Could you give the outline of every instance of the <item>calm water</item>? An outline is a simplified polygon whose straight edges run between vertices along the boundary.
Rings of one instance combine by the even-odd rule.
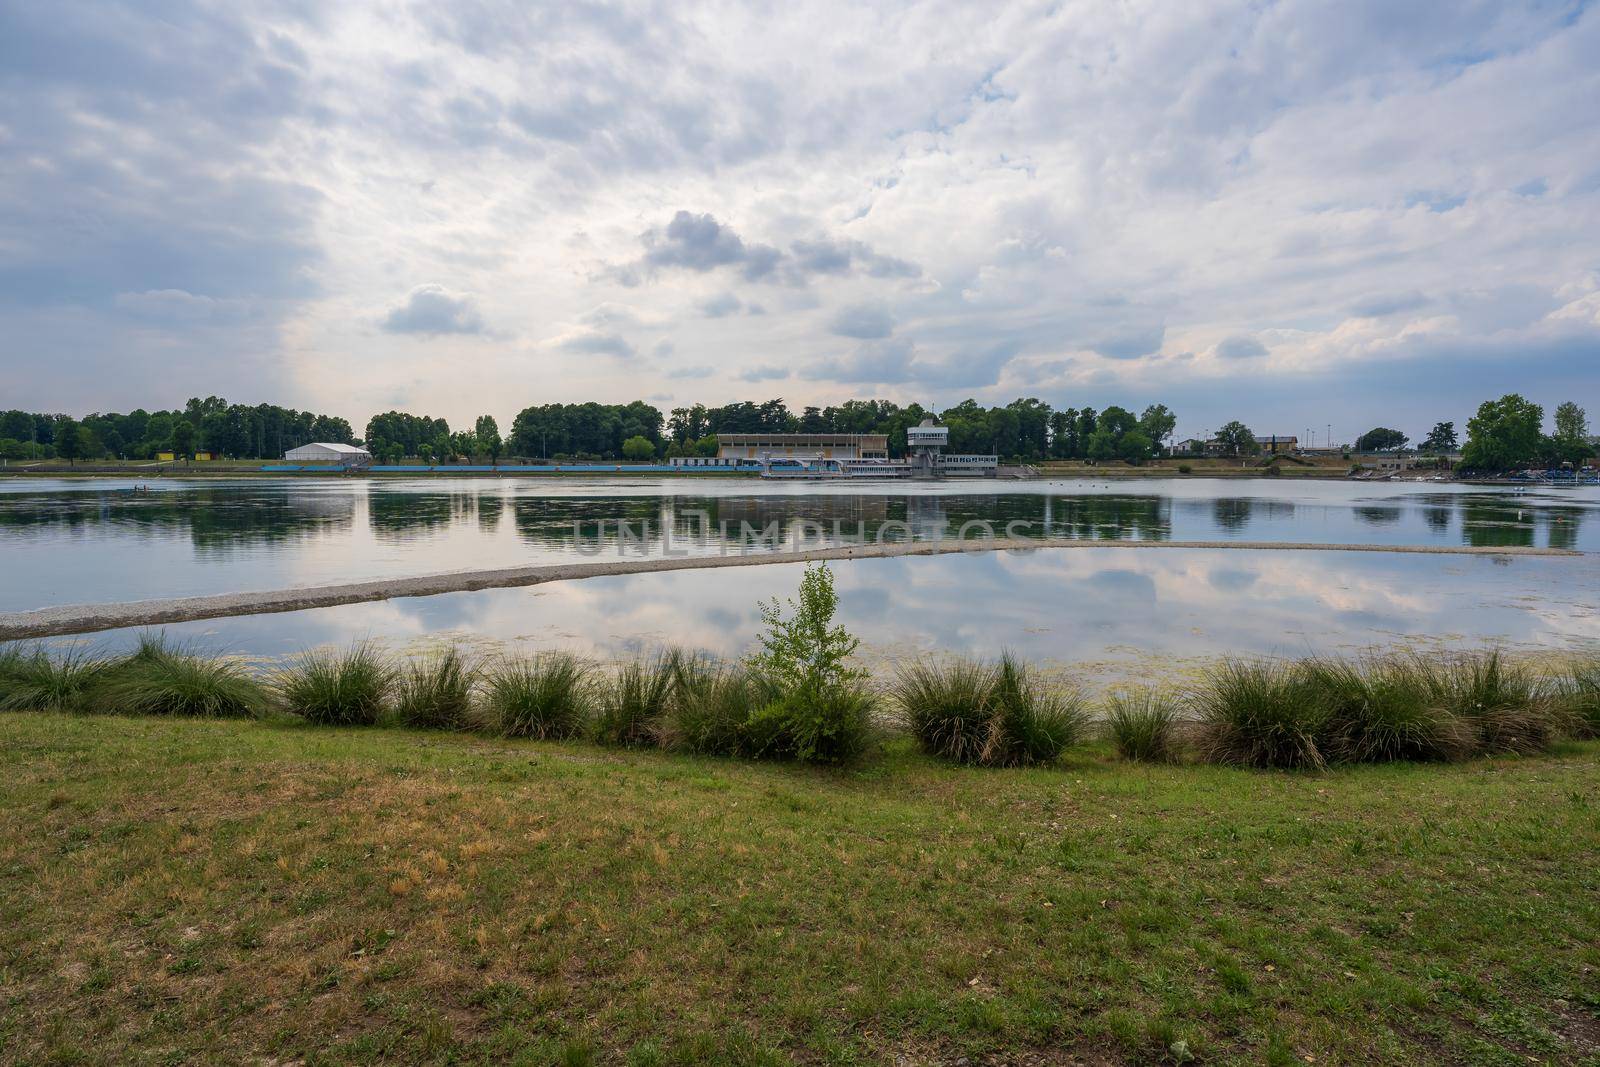
[[[1283,552],[1171,549],[1143,552],[1085,549],[860,560],[834,565],[843,621],[864,640],[868,660],[892,660],[933,651],[992,655],[1009,648],[1038,661],[1070,664],[1089,681],[1165,676],[1220,655],[1355,652],[1372,648],[1447,649],[1492,645],[1526,651],[1600,648],[1600,572],[1591,559],[1458,557],[1339,552]],[[759,626],[758,599],[793,595],[802,568],[786,564],[727,571],[684,571],[615,577],[174,625],[165,633],[185,644],[270,662],[319,645],[371,640],[397,651],[417,652],[444,641],[487,652],[562,648],[609,660],[671,643],[733,656],[746,650]],[[129,647],[137,634],[125,631],[94,635],[89,644],[108,649]]]
[[[824,486],[716,479],[514,479],[288,479],[156,480],[148,493],[130,493],[127,480],[81,481],[0,480],[0,612],[56,605],[278,588],[609,555],[691,554],[793,547],[795,537],[900,540],[954,536],[966,522],[981,521],[1025,535],[1115,540],[1261,540],[1327,543],[1521,545],[1600,550],[1600,489],[1496,491],[1442,484],[1185,480],[1106,483],[1082,481],[965,484]],[[752,571],[740,571],[736,585],[753,584]]]

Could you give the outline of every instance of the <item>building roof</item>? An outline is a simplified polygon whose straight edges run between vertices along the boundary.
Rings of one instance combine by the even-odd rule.
[[[348,444],[324,442],[311,442],[296,448],[321,448],[348,455],[371,455],[366,449]],[[289,449],[293,451],[297,449]]]

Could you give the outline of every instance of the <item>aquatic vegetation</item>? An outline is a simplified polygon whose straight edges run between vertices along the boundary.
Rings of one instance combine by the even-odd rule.
[[[521,737],[545,740],[575,737],[585,732],[593,716],[595,702],[589,666],[567,652],[550,652],[523,659],[507,659],[488,670],[478,719],[484,728],[503,737]]]
[[[313,724],[343,726],[376,724],[385,717],[396,678],[395,668],[368,644],[359,644],[341,653],[323,650],[308,652],[278,676],[275,687],[283,708]]]
[[[408,663],[397,678],[393,715],[398,723],[415,728],[461,730],[470,726],[473,689],[476,677],[475,668],[465,655],[452,648],[423,659]]]
[[[1182,754],[1179,706],[1173,698],[1152,688],[1144,687],[1138,689],[1113,693],[1108,701],[1107,732],[1119,757],[1131,761],[1166,763],[1177,762]]]

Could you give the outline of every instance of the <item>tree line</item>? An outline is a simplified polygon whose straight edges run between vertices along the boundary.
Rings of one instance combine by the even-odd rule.
[[[1165,404],[1149,405],[1138,415],[1120,406],[1055,408],[1036,397],[985,408],[970,398],[944,410],[871,398],[793,412],[782,398],[673,408],[666,416],[649,402],[548,404],[522,408],[504,438],[493,415],[481,415],[469,430],[452,431],[446,419],[395,411],[372,416],[359,439],[346,419],[266,404],[233,404],[216,396],[190,399],[183,409],[89,414],[79,421],[63,414],[0,411],[0,459],[149,459],[166,450],[187,457],[201,450],[240,459],[277,459],[287,450],[314,441],[364,444],[381,462],[413,457],[431,462],[500,457],[646,460],[716,454],[718,433],[824,433],[885,435],[892,456],[906,453],[906,431],[929,416],[949,429],[949,450],[1028,461],[1059,459],[1141,462],[1168,451],[1177,418]],[[1544,409],[1515,393],[1480,405],[1461,446],[1454,422],[1438,422],[1414,450],[1428,456],[1462,451],[1462,466],[1486,472],[1581,462],[1597,454],[1584,409],[1570,400],[1554,409],[1554,433],[1543,433]],[[1219,429],[1210,447],[1240,457],[1260,452],[1260,441],[1237,419]],[[1355,451],[1402,451],[1412,442],[1404,432],[1379,425],[1356,439]]]
[[[267,404],[239,405],[214,396],[189,399],[184,408],[149,412],[141,408],[127,413],[93,413],[76,420],[65,414],[33,413],[10,409],[0,414],[0,459],[149,459],[166,450],[185,457],[201,450],[238,458],[266,459],[281,456],[285,450],[314,441],[350,441],[354,431],[346,419]]]

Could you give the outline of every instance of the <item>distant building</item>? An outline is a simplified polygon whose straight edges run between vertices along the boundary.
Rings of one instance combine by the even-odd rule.
[[[319,442],[303,445],[286,451],[283,458],[287,461],[296,462],[326,462],[356,465],[370,464],[373,459],[372,454],[363,448],[347,444]]]
[[[888,437],[882,434],[790,434],[778,433],[728,434],[718,433],[718,459],[867,459],[888,460]]]
[[[1266,435],[1254,434],[1258,454],[1276,454],[1300,451],[1297,435]],[[1176,451],[1184,453],[1195,454],[1202,453],[1213,456],[1233,454],[1230,446],[1225,446],[1216,439],[1212,438],[1204,441],[1192,439],[1178,443]]]

